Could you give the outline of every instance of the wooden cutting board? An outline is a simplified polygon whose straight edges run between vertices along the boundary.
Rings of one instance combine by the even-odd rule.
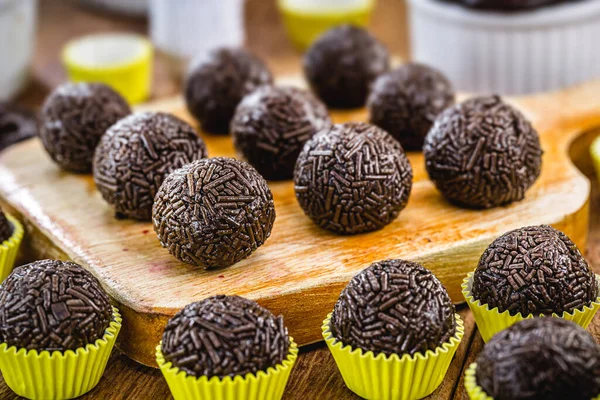
[[[321,339],[320,323],[333,306],[341,290],[354,275],[374,261],[390,258],[402,258],[420,262],[435,273],[447,288],[454,302],[461,302],[460,284],[466,273],[474,269],[483,250],[496,237],[508,230],[527,225],[549,223],[568,234],[581,248],[585,248],[588,220],[589,181],[574,167],[569,156],[569,147],[572,140],[593,127],[600,126],[600,81],[554,94],[509,100],[528,116],[540,133],[544,153],[542,173],[538,181],[528,192],[525,200],[508,206],[484,211],[465,210],[446,203],[427,178],[422,155],[414,152],[409,155],[415,174],[413,189],[408,206],[393,223],[379,231],[350,237],[336,235],[318,228],[305,216],[296,201],[292,182],[270,183],[275,202],[277,217],[270,239],[249,258],[227,269],[208,271],[180,263],[159,245],[151,224],[115,219],[114,213],[97,192],[91,176],[70,174],[61,170],[51,162],[37,139],[17,145],[0,154],[0,201],[23,221],[28,229],[23,251],[38,257],[72,259],[93,272],[101,281],[125,318],[118,345],[130,357],[144,364],[154,366],[154,351],[167,320],[186,304],[216,294],[236,294],[254,299],[277,314],[283,314],[292,336],[302,345]],[[202,134],[211,156],[235,156],[231,138]],[[168,111],[193,123],[180,98],[146,105],[138,109]],[[367,120],[366,111],[332,112],[333,121]]]

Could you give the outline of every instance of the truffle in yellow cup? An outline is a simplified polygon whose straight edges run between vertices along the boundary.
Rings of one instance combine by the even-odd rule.
[[[4,214],[9,224],[12,229],[12,233],[9,238],[0,243],[0,284],[12,272],[14,265],[24,233],[23,227],[17,219],[8,214]],[[2,214],[2,210],[0,210],[0,214]]]

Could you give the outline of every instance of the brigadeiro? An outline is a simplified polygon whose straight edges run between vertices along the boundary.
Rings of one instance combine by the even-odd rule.
[[[411,63],[402,66],[390,72],[380,75],[374,82],[367,104],[369,110],[371,123],[384,129],[400,142],[406,150],[421,150],[425,137],[439,114],[448,107],[453,105],[455,101],[455,94],[451,84],[443,74],[434,68],[421,64]]]
[[[380,353],[401,355],[406,354],[424,353],[428,350],[433,350],[450,340],[456,331],[455,309],[445,288],[431,272],[417,263],[400,260],[385,260],[373,264],[354,277],[342,292],[334,308],[331,319],[331,331],[335,339],[346,345],[372,352],[376,355]]]
[[[186,77],[184,93],[188,110],[200,123],[203,130],[213,133],[227,133],[236,108],[242,98],[258,87],[272,83],[272,75],[264,63],[255,55],[243,49],[233,48],[218,48],[205,55],[201,55],[192,60]]]
[[[490,309],[497,308],[500,313],[507,311],[512,315],[519,313],[524,317],[530,315],[571,313],[575,310],[581,310],[599,297],[595,275],[575,244],[563,233],[547,225],[520,228],[509,232],[496,239],[484,252],[474,273],[471,294],[475,300],[479,300]]]
[[[139,220],[150,220],[154,198],[165,177],[173,171],[192,161],[207,156],[205,144],[190,125],[170,114],[159,112],[146,112],[132,115],[121,120],[110,128],[102,138],[96,150],[94,162],[94,180],[103,197],[116,211],[116,216],[120,218],[128,217]]]
[[[475,372],[476,384],[489,396],[496,400],[516,400],[535,399],[558,400],[566,399],[575,400],[588,400],[600,395],[600,347],[589,333],[575,323],[558,318],[547,317],[523,320],[495,335],[484,347],[476,361]]]
[[[219,157],[194,161],[169,175],[156,195],[152,213],[154,228],[163,247],[167,248],[172,255],[181,261],[206,268],[227,267],[246,258],[266,241],[270,234],[275,218],[275,210],[272,194],[264,178],[251,166],[245,162],[229,158]]]
[[[541,171],[542,155],[538,134],[527,119],[518,110],[507,104],[499,96],[476,97],[447,109],[438,117],[426,138],[423,150],[428,174],[440,192],[450,201],[460,206],[471,208],[490,208],[521,200],[525,197],[525,193],[537,179]]]
[[[320,130],[329,127],[331,123],[326,107],[309,92],[291,87],[284,87],[264,86],[246,96],[238,106],[231,125],[231,131],[236,149],[250,164],[254,166],[263,177],[270,180],[279,180],[292,179],[296,160],[305,142]]]
[[[96,278],[77,264],[68,261],[42,260],[16,268],[0,286],[0,341],[19,349],[57,351],[75,350],[86,346],[103,337],[112,319],[113,311],[107,295]]]
[[[91,172],[94,153],[96,147],[101,137],[109,127],[130,113],[130,109],[127,103],[119,94],[109,87],[100,83],[65,83],[54,90],[45,101],[40,112],[39,123],[39,136],[46,150],[50,156],[60,167],[71,172],[84,173]]]
[[[330,108],[355,108],[364,106],[371,85],[377,76],[389,70],[389,55],[386,47],[362,28],[349,25],[343,25],[331,29],[318,38],[311,46],[304,57],[303,65],[306,78],[312,89]]]
[[[315,134],[305,145],[297,160],[294,176],[296,197],[305,214],[312,219],[314,223],[323,228],[341,234],[355,234],[379,229],[393,221],[407,204],[412,185],[412,167],[400,144],[382,129],[366,123],[348,123],[334,125]]]
[[[12,236],[13,232],[13,228],[11,224],[8,220],[2,209],[0,207],[0,244],[5,241],[9,239]]]
[[[169,320],[163,334],[161,348],[164,359],[175,367],[194,377],[205,376],[209,378],[215,376],[222,378],[255,374],[282,363],[288,356],[290,348],[290,340],[282,316],[276,316],[253,301],[237,296],[218,295],[188,305]]]
[[[13,104],[3,103],[0,102],[0,152],[13,144],[26,140],[37,135],[36,117],[34,113],[27,109],[22,108]]]

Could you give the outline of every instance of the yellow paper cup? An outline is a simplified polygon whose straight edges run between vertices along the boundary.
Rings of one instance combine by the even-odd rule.
[[[600,180],[600,136],[598,136],[592,143],[590,147],[590,152],[593,163],[596,173],[597,179]]]
[[[10,215],[6,214],[6,216],[13,228],[13,232],[10,238],[0,244],[0,284],[4,281],[8,275],[12,272],[14,265],[24,233],[23,227],[18,220]]]
[[[331,312],[324,321],[322,327],[322,333],[328,347],[332,354],[347,387],[361,397],[368,399],[410,400],[423,398],[429,395],[442,383],[453,357],[464,334],[464,327],[460,316],[456,313],[456,333],[450,340],[434,351],[429,350],[424,354],[418,353],[413,356],[406,354],[401,357],[395,354],[388,356],[382,353],[375,356],[372,350],[364,353],[362,349],[354,349],[349,346],[345,346],[334,338],[330,330]]]
[[[166,380],[170,390],[175,400],[209,399],[214,400],[235,400],[239,399],[250,400],[276,400],[282,397],[289,377],[298,355],[298,349],[296,344],[290,336],[290,344],[288,356],[282,363],[255,374],[248,373],[244,376],[226,377],[222,379],[216,376],[209,378],[205,376],[199,377],[190,376],[172,365],[172,363],[165,360],[161,350],[162,341],[156,348],[156,357],[158,365]]]
[[[462,286],[462,293],[466,300],[474,316],[478,328],[485,343],[489,341],[495,334],[524,319],[534,318],[533,314],[524,317],[519,313],[515,315],[510,315],[509,311],[499,312],[497,307],[490,310],[487,304],[482,304],[480,300],[475,300],[471,292],[474,272],[470,272],[463,281]],[[561,316],[553,312],[552,317],[557,317],[572,321],[586,329],[600,307],[600,296],[588,306],[586,306],[581,310],[577,309],[570,313],[564,311]],[[600,294],[600,277],[596,274],[596,283]]]
[[[63,353],[58,351],[51,352],[43,351],[39,353],[35,350],[18,349],[14,346],[8,347],[6,343],[0,344],[0,369],[6,383],[17,395],[31,399],[58,400],[75,398],[84,394],[93,389],[98,383],[103,374],[121,327],[121,317],[117,309],[113,307],[113,318],[103,337],[95,342],[75,351],[69,350]]]
[[[132,34],[97,34],[85,36],[69,42],[65,47],[62,54],[62,59],[70,80],[74,82],[99,82],[107,84],[117,91],[131,104],[136,104],[142,102],[149,96],[151,83],[152,65],[152,46],[148,40],[141,36]]]

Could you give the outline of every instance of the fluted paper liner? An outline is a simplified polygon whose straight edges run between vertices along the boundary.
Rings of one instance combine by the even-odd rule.
[[[463,281],[462,286],[462,293],[466,300],[474,316],[478,328],[485,343],[489,341],[495,334],[524,319],[534,318],[533,314],[523,317],[521,313],[510,315],[509,311],[499,312],[497,307],[490,309],[488,305],[483,303],[479,300],[475,300],[471,292],[474,272],[470,272]],[[571,312],[564,312],[561,316],[553,312],[552,317],[557,317],[572,321],[586,329],[600,307],[600,296],[588,306],[584,306],[581,310],[576,309]],[[600,293],[600,277],[596,274],[596,283],[598,286],[598,293]],[[540,313],[540,317],[545,316]]]
[[[290,336],[289,352],[285,360],[273,367],[269,367],[266,371],[259,371],[255,374],[248,373],[244,376],[240,376],[220,378],[216,376],[209,378],[205,376],[199,377],[191,376],[175,367],[171,363],[166,361],[162,353],[161,346],[162,342],[156,348],[156,357],[158,365],[166,380],[170,390],[175,400],[194,400],[198,399],[223,400],[278,400],[282,397],[289,377],[298,355],[298,349],[296,344]]]
[[[22,226],[19,221],[10,215],[6,214],[7,219],[11,223],[13,230],[11,237],[0,244],[0,284],[12,271],[17,254],[23,237],[24,231]]]
[[[94,343],[78,349],[76,351],[68,350],[64,352],[55,351],[51,353],[47,350],[39,353],[35,350],[18,349],[14,346],[10,347],[5,343],[0,344],[0,369],[6,383],[17,395],[31,399],[58,400],[75,398],[84,394],[93,389],[98,383],[103,374],[121,327],[121,317],[117,309],[113,307],[113,318],[103,337]]]
[[[477,384],[476,377],[476,372],[477,364],[475,363],[471,363],[465,374],[465,381],[464,379],[465,388],[470,400],[495,400],[490,396]],[[592,399],[593,400],[600,400],[600,394]]]
[[[371,351],[365,352],[359,348],[354,349],[350,346],[345,346],[334,338],[330,330],[331,312],[324,321],[322,327],[322,333],[328,347],[332,354],[347,387],[361,397],[373,400],[405,400],[420,399],[432,393],[442,382],[464,333],[463,323],[459,315],[455,313],[456,323],[456,333],[452,338],[434,351],[428,349],[424,354],[418,353],[413,356],[405,354],[401,357],[395,354],[387,357],[383,352],[376,355]]]

